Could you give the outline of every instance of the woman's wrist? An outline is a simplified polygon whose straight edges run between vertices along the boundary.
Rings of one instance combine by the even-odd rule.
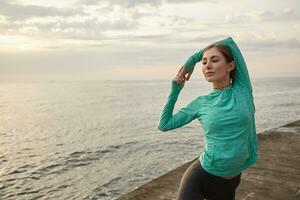
[[[171,89],[172,91],[180,93],[179,92],[181,91],[184,86],[184,85],[177,84],[175,80],[172,80]]]

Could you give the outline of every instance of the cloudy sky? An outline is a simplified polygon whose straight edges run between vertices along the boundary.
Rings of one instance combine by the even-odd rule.
[[[104,0],[0,0],[0,81],[49,80],[110,80],[171,79],[190,55],[214,41],[230,36],[236,41],[243,53],[248,66],[251,77],[300,77],[300,0],[240,0]],[[192,79],[202,78],[200,62],[194,72]]]

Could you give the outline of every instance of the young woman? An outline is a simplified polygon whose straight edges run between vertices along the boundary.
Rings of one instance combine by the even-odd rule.
[[[162,131],[167,131],[181,127],[189,123],[197,117],[204,131],[204,150],[200,156],[190,165],[182,176],[178,193],[177,200],[198,200],[202,199],[215,200],[235,200],[235,190],[239,186],[241,177],[241,172],[254,164],[259,158],[257,153],[258,149],[258,143],[255,124],[255,106],[253,100],[251,83],[245,61],[238,47],[232,38],[229,37],[212,44],[191,56],[180,69],[176,77],[172,80],[171,89],[166,103],[162,111],[158,127]],[[190,77],[197,62],[202,61],[202,71],[204,76],[207,81],[212,83],[212,90],[208,95],[198,96],[185,107],[180,109],[177,113],[173,115],[173,110],[179,94],[185,83]]]

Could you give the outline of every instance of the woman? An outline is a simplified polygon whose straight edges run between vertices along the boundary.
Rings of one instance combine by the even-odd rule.
[[[232,38],[228,37],[204,48],[190,57],[181,68],[176,76],[172,81],[171,90],[166,103],[161,114],[158,128],[162,131],[167,131],[181,127],[197,118],[199,120],[204,131],[204,150],[199,157],[187,169],[182,177],[177,197],[177,200],[198,200],[202,199],[215,200],[235,200],[235,191],[240,183],[241,176],[241,172],[254,164],[259,158],[257,153],[258,147],[254,117],[255,109],[252,93],[252,88],[246,64],[242,55],[238,47]],[[173,115],[173,110],[179,94],[186,81],[188,81],[194,69],[195,63],[202,61],[202,71],[206,80],[212,83],[213,90],[207,95],[199,96],[193,100],[185,107],[180,109],[177,113]]]

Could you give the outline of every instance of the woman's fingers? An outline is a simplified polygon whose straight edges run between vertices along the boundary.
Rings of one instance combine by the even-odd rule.
[[[185,81],[188,81],[190,77],[190,76],[189,72],[188,74],[185,68],[184,67],[183,65],[179,70],[175,78],[174,79],[176,83],[180,85],[184,85]]]
[[[183,69],[183,65],[179,70],[177,74],[178,75],[180,75]]]
[[[187,82],[190,78],[191,74],[189,73],[187,73],[186,80]]]
[[[191,75],[191,73],[189,73],[186,71],[187,70],[183,68],[182,72],[181,73],[182,76],[184,76],[186,81],[188,81],[190,79]]]
[[[174,80],[175,80],[177,84],[181,85],[184,84],[185,80],[185,78],[178,75],[177,75]]]
[[[178,74],[179,76],[184,77],[185,77],[185,80],[188,81],[190,79],[191,73],[188,73],[184,67],[182,66],[179,71]]]
[[[179,76],[184,76],[185,70],[183,66],[182,66],[179,71],[179,73],[178,71]]]

